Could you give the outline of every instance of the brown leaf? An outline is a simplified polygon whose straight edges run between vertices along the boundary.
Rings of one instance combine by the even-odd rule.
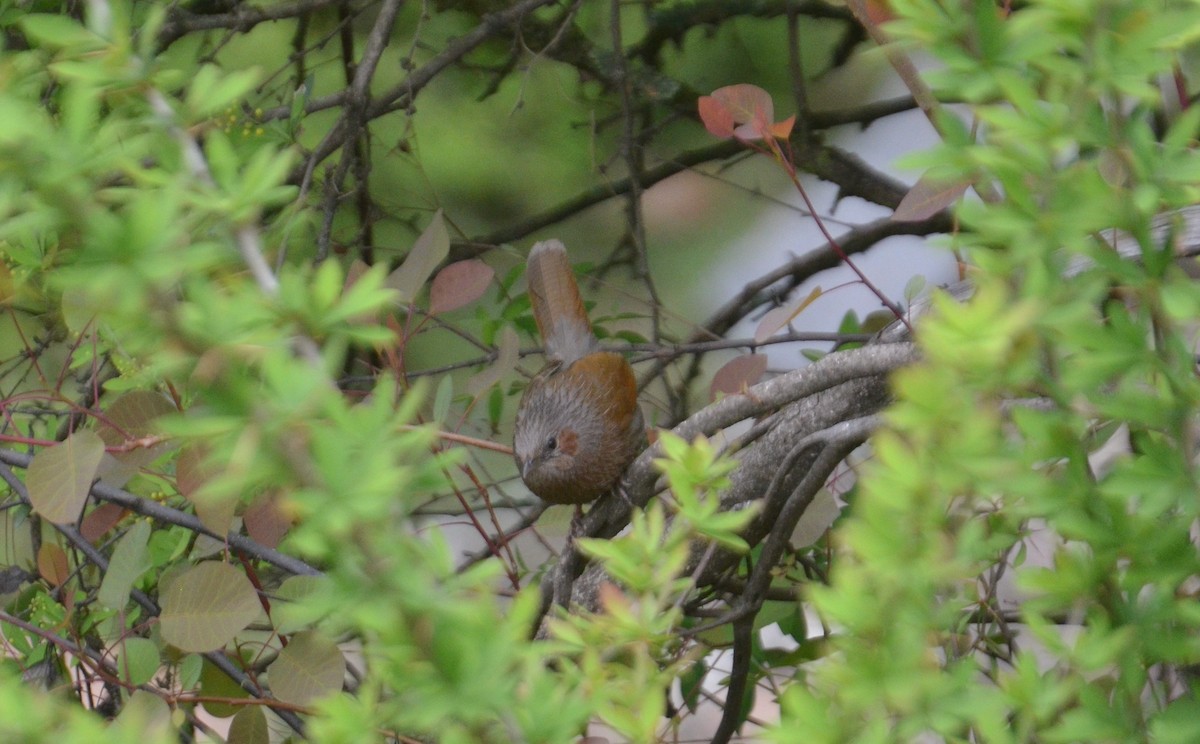
[[[632,605],[627,597],[617,585],[611,582],[605,581],[600,584],[597,594],[599,606],[608,614],[621,617],[627,617],[631,615]]]
[[[913,222],[927,219],[957,201],[965,192],[970,185],[968,181],[962,180],[949,182],[945,180],[931,177],[926,172],[905,196],[894,212],[891,219],[898,222]]]
[[[438,209],[430,224],[417,240],[402,264],[386,278],[385,286],[397,290],[401,295],[401,301],[407,303],[413,301],[419,291],[438,265],[449,253],[450,242],[442,211]]]
[[[176,462],[176,487],[183,496],[193,503],[197,516],[206,527],[217,535],[225,535],[229,532],[237,506],[237,498],[214,496],[205,491],[204,486],[213,477],[212,466],[206,460],[208,454],[207,449],[201,444],[192,443],[184,446]]]
[[[116,398],[104,411],[97,433],[108,447],[118,447],[131,444],[158,434],[156,420],[162,416],[177,412],[176,407],[169,399],[158,393],[150,391],[131,391]],[[147,441],[148,446],[138,446],[128,450],[107,453],[98,470],[99,477],[107,486],[122,487],[143,467],[150,464],[170,447],[170,443]]]
[[[766,371],[768,359],[765,354],[747,354],[732,359],[720,368],[714,376],[710,388],[710,400],[715,400],[720,393],[729,395],[742,393],[745,389],[756,383]]]
[[[37,556],[37,563],[39,574],[49,583],[56,588],[66,581],[69,576],[68,560],[64,551],[57,544],[46,542],[40,546]]]
[[[86,514],[80,525],[80,533],[88,542],[97,543],[101,537],[113,528],[128,512],[125,508],[113,503],[103,503]]]
[[[805,297],[797,303],[776,308],[764,315],[755,331],[755,343],[762,343],[786,326],[804,310],[823,294],[821,287],[817,286]]]
[[[471,259],[453,263],[438,272],[432,283],[430,291],[430,313],[434,315],[451,311],[465,306],[480,298],[486,291],[494,276],[494,270],[481,260]]]
[[[243,523],[249,536],[258,543],[270,548],[275,548],[291,526],[292,522],[289,516],[281,507],[278,494],[273,492],[260,495],[248,506],[243,514]]]
[[[176,462],[176,487],[185,498],[191,499],[194,495],[212,475],[211,467],[204,462],[207,456],[206,448],[198,444],[189,444],[182,447]]]

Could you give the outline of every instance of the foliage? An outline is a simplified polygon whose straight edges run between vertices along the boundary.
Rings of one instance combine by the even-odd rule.
[[[594,729],[634,742],[750,734],[760,702],[782,703],[766,735],[777,741],[1192,741],[1197,737],[1192,672],[1197,659],[1195,422],[1200,398],[1192,339],[1199,295],[1174,259],[1195,248],[1186,207],[1197,201],[1196,112],[1186,93],[1200,18],[1188,3],[1045,0],[1018,7],[902,0],[883,6],[780,2],[441,2],[155,3],[0,4],[0,304],[1,477],[7,485],[0,512],[0,739],[18,741],[315,740],[566,742]],[[618,494],[597,502],[548,561],[539,550],[553,518],[517,487],[504,445],[524,378],[522,343],[534,332],[518,257],[533,234],[550,227],[594,248],[580,268],[622,287],[592,308],[599,336],[654,361],[641,369],[659,431]],[[693,325],[660,297],[654,260],[671,253],[644,192],[687,170],[796,190],[827,244],[773,268]],[[971,266],[969,302],[936,293],[923,313],[919,276],[895,299],[882,292],[854,258],[892,235],[942,233]],[[907,160],[927,171],[911,191],[828,141],[834,128],[920,108],[936,126],[942,144]],[[807,81],[870,53],[862,35],[886,43],[909,98],[823,110],[807,101]],[[796,291],[803,279],[841,262],[877,297],[883,314],[846,317],[835,334],[804,335],[792,323],[838,288]],[[836,235],[808,175],[895,212]],[[762,347],[783,347],[816,360],[781,373]],[[907,59],[912,48],[935,54],[942,65],[923,78]],[[1129,447],[1102,464],[1093,452],[1115,436]],[[791,648],[767,645],[769,625],[791,637]],[[625,217],[591,209],[616,195]],[[746,149],[767,156],[725,172]],[[704,228],[676,223],[682,246]],[[752,340],[733,330],[756,318]]]
[[[1173,261],[1178,218],[1159,216],[1197,201],[1196,107],[1166,117],[1156,79],[1168,77],[1200,27],[1200,17],[1190,4],[1037,3],[1007,15],[990,6],[894,2],[898,18],[888,30],[936,54],[946,66],[933,77],[939,95],[968,102],[978,135],[947,114],[940,115],[946,142],[918,160],[948,181],[991,184],[1004,198],[966,200],[957,211],[964,225],[953,244],[979,264],[975,295],[965,306],[940,300],[917,333],[926,359],[896,376],[896,398],[842,539],[846,552],[827,587],[813,589],[813,604],[837,630],[828,662],[784,696],[784,722],[772,734],[775,741],[908,741],[927,735],[950,741],[1193,741],[1197,702],[1188,669],[1198,661],[1200,628],[1194,600],[1197,554],[1191,531],[1197,515],[1194,429],[1200,400],[1195,371],[1196,286]],[[1103,466],[1088,454],[1119,425],[1130,448]],[[1135,261],[1117,258],[1114,227],[1136,241]],[[1004,601],[1001,574],[1017,588],[1020,606]]]

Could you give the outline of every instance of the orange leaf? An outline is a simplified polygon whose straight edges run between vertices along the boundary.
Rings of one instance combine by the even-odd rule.
[[[782,121],[771,125],[770,131],[773,136],[779,139],[787,139],[790,135],[795,123],[796,116],[793,115]]]

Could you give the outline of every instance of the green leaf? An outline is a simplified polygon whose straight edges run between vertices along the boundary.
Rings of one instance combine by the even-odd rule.
[[[138,637],[132,637],[124,640],[118,645],[117,670],[124,682],[135,686],[145,684],[151,680],[161,667],[162,663],[157,645],[152,640]]]
[[[161,626],[163,639],[184,651],[205,652],[219,649],[229,642],[258,616],[262,608],[256,591],[243,572],[227,564],[209,561],[193,567],[172,581],[162,602]]]
[[[703,658],[691,664],[679,677],[680,693],[685,706],[693,713],[697,710],[704,681],[710,669]]]
[[[79,519],[104,452],[104,443],[95,432],[83,430],[76,432],[60,444],[40,450],[34,457],[29,468],[26,481],[31,502],[35,510],[49,521],[58,524],[71,524]]]
[[[268,683],[275,697],[285,702],[302,706],[341,690],[346,669],[345,660],[340,650],[332,641],[313,631],[306,631],[295,634],[268,669]]]
[[[270,744],[270,733],[262,706],[254,705],[240,706],[240,708],[232,720],[226,740],[227,744]]]
[[[33,45],[55,48],[74,48],[79,51],[93,50],[105,47],[105,41],[75,21],[70,16],[63,14],[50,14],[32,13],[22,17],[17,25]]]
[[[134,731],[141,741],[165,741],[172,732],[171,711],[162,697],[144,690],[135,690],[125,704],[117,718],[116,724],[110,731],[114,741],[127,741]]]
[[[178,664],[178,683],[181,689],[191,689],[199,684],[204,662],[204,657],[198,654],[189,654]]]
[[[209,64],[201,66],[194,76],[187,92],[186,103],[192,121],[198,121],[225,110],[249,94],[254,88],[260,76],[256,69],[240,70],[229,72]]]
[[[114,551],[97,596],[102,605],[114,610],[121,610],[127,604],[132,586],[137,579],[149,566],[147,546],[151,531],[151,525],[147,520],[138,519],[120,539]]]
[[[238,700],[250,698],[250,693],[209,661],[204,660],[200,674],[199,692],[206,698],[204,706],[206,711],[215,716],[222,718],[233,716],[245,706],[222,701],[229,699]]]
[[[433,422],[443,426],[446,421],[450,408],[454,391],[453,378],[449,375],[445,375],[439,382],[435,395],[433,407]]]

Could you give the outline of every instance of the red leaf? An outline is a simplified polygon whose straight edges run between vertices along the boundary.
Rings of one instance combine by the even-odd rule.
[[[736,124],[740,125],[735,131],[735,135],[745,140],[759,139],[769,136],[773,115],[773,102],[769,94],[760,87],[748,84],[739,84],[722,88],[713,92],[713,97],[721,100],[730,111]]]
[[[698,101],[698,111],[701,119],[708,131],[715,136],[725,139],[732,137],[734,133],[734,120],[732,112],[725,106],[723,102],[712,96],[702,96]]]
[[[768,358],[762,354],[747,354],[733,359],[720,368],[714,376],[710,388],[710,399],[714,401],[719,393],[729,395],[741,393],[760,379],[766,370]]]
[[[449,264],[437,274],[432,283],[430,291],[430,313],[435,315],[463,307],[473,302],[483,295],[494,277],[494,270],[484,262],[477,259],[470,259]]]
[[[709,132],[721,138],[735,137],[746,141],[769,138],[785,138],[790,135],[795,119],[795,115],[779,123],[773,123],[774,109],[770,94],[760,87],[748,84],[739,84],[716,89],[711,96],[700,97],[698,104],[700,116]]]

